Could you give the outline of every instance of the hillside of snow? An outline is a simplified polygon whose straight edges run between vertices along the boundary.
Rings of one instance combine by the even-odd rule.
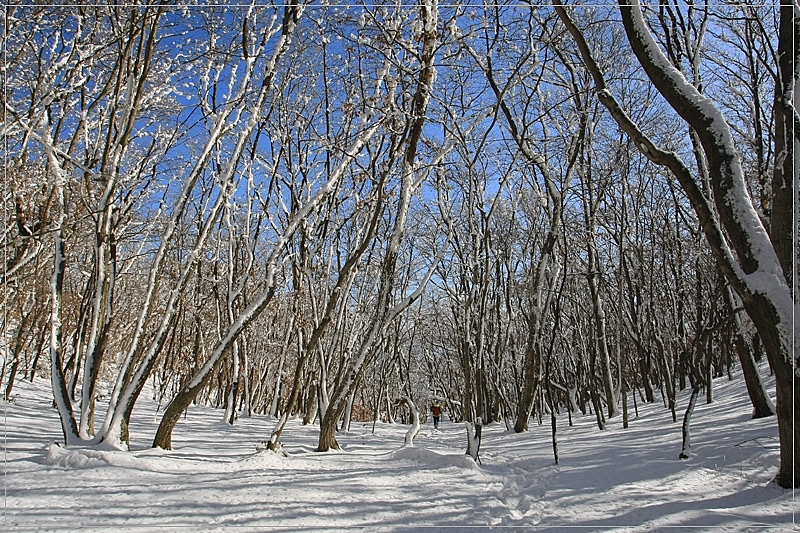
[[[314,453],[319,429],[292,419],[281,437],[289,456],[259,450],[275,424],[265,416],[241,417],[233,427],[222,424],[222,411],[193,405],[174,430],[172,451],[149,449],[160,416],[144,394],[132,416],[132,452],[63,448],[55,443],[62,438],[47,381],[17,384],[13,401],[2,405],[4,458],[2,531],[277,531],[359,529],[366,531],[432,531],[443,526],[461,526],[478,531],[501,525],[503,530],[570,531],[656,531],[688,529],[706,531],[798,531],[794,514],[799,510],[794,494],[770,482],[779,462],[776,419],[752,420],[741,374],[732,381],[716,379],[712,405],[700,398],[692,419],[692,459],[680,461],[681,429],[661,403],[639,406],[637,418],[630,403],[630,427],[623,430],[621,417],[610,420],[606,431],[597,430],[594,415],[574,415],[571,428],[565,412],[558,417],[559,464],[554,466],[549,420],[521,435],[507,431],[503,423],[484,428],[479,465],[466,456],[466,429],[445,418],[439,431],[425,425],[411,448],[402,448],[407,426],[353,422],[352,431],[338,436],[342,452]],[[679,396],[679,417],[688,402],[687,390]]]

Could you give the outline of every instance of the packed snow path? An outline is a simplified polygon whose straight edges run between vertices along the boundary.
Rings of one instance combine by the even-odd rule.
[[[262,417],[240,418],[232,428],[221,423],[222,412],[193,405],[174,431],[173,451],[148,449],[157,421],[154,405],[143,398],[132,419],[133,452],[66,449],[52,443],[61,440],[46,381],[19,384],[14,402],[2,405],[4,420],[4,509],[1,524],[4,531],[64,530],[109,531],[203,530],[292,531],[303,529],[423,530],[438,526],[471,526],[483,531],[489,526],[537,526],[537,531],[563,530],[563,526],[618,531],[650,531],[684,525],[716,530],[793,530],[794,495],[769,482],[778,462],[775,419],[751,420],[739,375],[735,381],[717,380],[714,404],[699,403],[692,420],[693,459],[680,462],[680,423],[672,423],[669,412],[660,404],[639,406],[639,418],[634,418],[632,404],[630,429],[622,429],[621,416],[600,433],[591,415],[574,415],[575,425],[569,428],[565,413],[559,417],[560,465],[553,464],[549,425],[532,423],[531,431],[517,436],[498,423],[484,428],[480,467],[465,455],[465,426],[445,420],[438,432],[426,425],[410,449],[401,447],[407,426],[384,424],[353,423],[351,432],[338,435],[343,452],[314,453],[318,429],[292,420],[283,435],[288,457],[256,449],[271,431],[273,422]]]

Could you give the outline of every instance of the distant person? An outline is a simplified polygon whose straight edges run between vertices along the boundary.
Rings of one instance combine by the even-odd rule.
[[[438,429],[440,420],[441,412],[441,405],[438,400],[439,399],[434,399],[432,407],[432,413],[434,424],[434,429]]]

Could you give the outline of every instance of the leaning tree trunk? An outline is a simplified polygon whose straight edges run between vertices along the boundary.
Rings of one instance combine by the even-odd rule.
[[[273,286],[256,298],[244,312],[238,317],[225,336],[218,344],[207,361],[194,377],[176,396],[167,407],[160,423],[152,446],[170,450],[172,445],[171,440],[172,432],[180,417],[199,393],[207,384],[213,375],[215,370],[222,359],[222,355],[228,351],[233,343],[244,328],[257,317],[271,300],[275,290]]]
[[[375,312],[357,354],[346,368],[340,369],[342,378],[331,396],[328,409],[321,421],[319,442],[317,450],[322,452],[340,448],[335,436],[338,423],[345,411],[348,397],[360,379],[367,365],[375,357],[375,347],[389,323],[418,299],[433,273],[432,267],[413,293],[394,306],[391,305],[395,290],[395,278],[401,243],[406,231],[406,226],[414,185],[414,174],[417,169],[416,161],[418,144],[421,139],[436,72],[434,61],[438,45],[438,4],[436,0],[425,0],[421,5],[420,18],[423,23],[420,36],[422,43],[419,56],[420,67],[415,94],[411,100],[408,126],[400,178],[400,189],[394,223],[382,268]],[[440,253],[434,260],[434,267],[442,257]]]
[[[684,190],[699,220],[712,252],[732,287],[736,291],[758,332],[776,380],[776,408],[780,446],[780,467],[775,479],[782,488],[794,487],[800,479],[800,462],[793,459],[800,455],[800,425],[794,424],[794,414],[800,410],[800,380],[795,379],[795,370],[800,364],[794,341],[800,334],[800,323],[793,318],[796,307],[784,265],[794,265],[795,257],[787,258],[786,246],[775,245],[782,238],[768,233],[751,201],[729,126],[713,101],[698,93],[669,62],[655,42],[646,25],[638,2],[623,0],[620,9],[624,27],[633,51],[653,84],[672,107],[697,133],[706,156],[718,219],[714,213],[711,201],[698,186],[690,170],[676,154],[662,149],[643,133],[624,111],[606,86],[604,77],[593,57],[584,37],[567,13],[560,0],[556,0],[558,14],[578,44],[582,57],[596,84],[598,97],[621,128],[629,135],[645,156],[655,163],[669,168]],[[794,36],[797,32],[793,5],[781,6],[779,40],[780,61],[794,63]],[[794,172],[781,164],[774,167],[780,174],[778,195],[796,194]],[[794,136],[776,135],[775,158],[794,157]],[[772,207],[782,212],[772,215],[784,221],[795,216],[789,208],[794,202],[779,202]],[[783,82],[794,88],[794,79],[791,75]],[[778,233],[786,233],[785,224],[781,224]],[[778,119],[775,126],[786,128]]]
[[[706,155],[716,207],[728,238],[717,245],[718,234],[710,235],[709,240],[728,280],[739,295],[763,342],[767,356],[776,378],[777,406],[781,462],[776,479],[782,487],[794,487],[800,479],[800,462],[793,459],[800,454],[800,425],[794,424],[794,414],[800,410],[800,380],[794,379],[795,369],[800,361],[792,340],[798,335],[800,323],[794,320],[795,303],[786,280],[791,274],[783,269],[794,264],[784,246],[786,233],[785,222],[793,217],[793,202],[773,205],[773,218],[784,222],[775,236],[769,234],[762,224],[749,196],[729,125],[713,102],[702,95],[671,67],[653,39],[643,19],[641,9],[635,1],[621,7],[623,23],[633,50],[654,85],[669,103],[697,133]],[[781,6],[780,34],[779,38],[785,57],[794,50],[791,40],[797,34],[793,6]],[[784,171],[776,168],[777,177],[772,181],[776,196],[785,199],[786,189],[794,191],[794,168]],[[776,137],[775,157],[794,157],[794,138]],[[787,230],[793,239],[796,229]],[[709,226],[704,223],[704,229],[709,237]]]
[[[753,419],[773,416],[775,413],[775,407],[762,383],[751,347],[744,335],[744,328],[739,315],[735,314],[733,323],[735,348],[737,352],[749,397],[753,406]],[[736,313],[730,287],[725,287],[725,294],[730,312]]]

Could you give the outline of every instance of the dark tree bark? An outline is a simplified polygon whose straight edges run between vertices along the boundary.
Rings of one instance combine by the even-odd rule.
[[[682,82],[680,75],[661,60],[662,56],[645,26],[640,7],[623,0],[620,7],[624,27],[633,51],[654,85],[676,111],[696,132],[705,153],[716,207],[731,247],[736,254],[738,261],[726,253],[723,271],[742,300],[762,339],[768,359],[776,377],[778,421],[781,450],[781,464],[776,479],[782,487],[794,487],[800,479],[800,464],[794,461],[794,456],[800,456],[800,426],[794,425],[793,414],[800,410],[800,380],[793,379],[794,368],[800,359],[793,349],[793,299],[785,280],[790,277],[795,258],[785,241],[792,242],[796,230],[790,220],[794,221],[793,165],[775,164],[777,177],[773,179],[774,194],[772,220],[772,235],[768,236],[750,200],[728,126],[718,109],[691,86]],[[779,42],[784,53],[783,62],[793,49],[791,43],[797,29],[792,6],[781,7],[781,16]],[[776,137],[776,153],[793,160],[793,137]],[[760,286],[755,277],[780,275],[782,279],[770,280],[770,287]],[[723,255],[725,239],[717,245],[709,239],[716,255]],[[784,196],[787,188],[790,192],[788,202]],[[794,84],[794,78],[782,82]],[[784,123],[776,121],[776,128]]]
[[[693,387],[689,402],[683,418],[682,429],[682,450],[679,456],[680,459],[688,459],[691,457],[690,452],[691,445],[690,440],[690,425],[691,417],[693,413],[700,390],[698,387]]]
[[[226,335],[215,348],[207,363],[198,373],[176,396],[167,407],[157,430],[152,447],[159,447],[167,450],[171,449],[171,440],[172,432],[181,415],[208,383],[214,374],[216,369],[222,360],[222,354],[228,351],[233,342],[252,320],[258,317],[261,312],[271,300],[275,291],[274,286],[255,299],[230,328]]]
[[[741,366],[746,386],[753,408],[753,419],[773,416],[776,410],[761,381],[756,362],[750,344],[744,334],[744,327],[736,311],[732,294],[729,287],[724,287],[726,302],[729,312],[734,313],[733,322],[733,341]]]

